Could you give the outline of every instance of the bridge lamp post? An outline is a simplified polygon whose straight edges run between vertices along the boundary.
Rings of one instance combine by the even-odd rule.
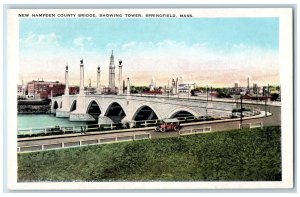
[[[258,105],[258,88],[257,86],[255,92],[256,90],[256,102]]]
[[[187,95],[189,101],[190,91],[190,84],[187,84]]]
[[[169,98],[170,88],[169,84],[169,80],[168,80],[167,93],[168,98]]]
[[[193,85],[195,89],[195,83],[193,84],[187,84],[188,88],[188,93],[187,91],[188,95],[188,101],[191,93],[191,86]]]
[[[267,87],[266,86],[267,91],[263,91],[265,92],[265,118],[267,115],[267,101],[269,97],[269,83]]]
[[[208,84],[206,87],[207,99],[207,103],[208,101]]]
[[[211,85],[210,91],[211,97],[211,102],[212,100],[212,87]]]
[[[243,115],[243,102],[242,104],[243,100],[243,93],[241,90],[240,95],[240,100],[241,104],[240,113],[240,129],[242,129]]]

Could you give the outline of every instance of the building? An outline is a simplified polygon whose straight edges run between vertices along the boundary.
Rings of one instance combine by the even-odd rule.
[[[236,81],[234,84],[234,88],[237,89],[239,88],[238,83]]]
[[[18,85],[17,90],[17,94],[18,96],[22,96],[26,95],[27,90],[27,86],[25,85]]]
[[[18,85],[17,88],[17,96],[18,100],[24,100],[28,98],[27,95],[27,85],[23,85],[23,82],[22,85]]]
[[[75,95],[79,93],[79,87],[77,86],[70,86],[69,89],[69,94],[71,95]]]
[[[32,97],[33,99],[38,100],[50,99],[52,95],[53,96],[59,96],[64,94],[65,86],[66,85],[57,81],[55,82],[48,82],[41,80],[43,81],[37,81],[33,80],[35,81],[30,82],[27,84],[28,90],[28,97]]]
[[[117,92],[116,91],[112,91],[109,87],[103,87],[102,90],[102,92],[100,93],[105,94],[117,94]]]
[[[172,78],[171,89],[171,93],[174,95],[178,93],[178,76],[175,80],[175,78]]]
[[[154,82],[154,78],[152,78],[150,83],[149,86],[150,91],[154,91],[156,87],[156,83]]]
[[[248,76],[247,81],[247,89],[249,92],[250,88],[250,78]]]
[[[258,87],[257,83],[253,83],[253,92],[254,94],[258,94],[259,92],[258,91]]]
[[[22,85],[18,85],[17,88],[17,96],[19,97],[23,97],[27,95],[27,85],[24,85],[23,80],[22,81]]]
[[[195,88],[195,84],[179,84],[178,87],[178,93],[188,93],[193,89]]]

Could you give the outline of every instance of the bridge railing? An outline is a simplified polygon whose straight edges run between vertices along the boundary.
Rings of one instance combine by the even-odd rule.
[[[18,137],[22,138],[23,137],[27,137],[44,136],[53,135],[74,134],[78,133],[97,132],[113,130],[120,130],[124,129],[135,128],[152,127],[157,126],[161,124],[163,120],[157,119],[153,119],[155,120],[150,120],[132,121],[125,123],[97,124],[80,125],[72,126],[57,126],[38,128],[24,128],[18,129]],[[203,117],[205,116],[197,117],[191,116],[187,116],[185,117],[178,117],[179,122],[183,123],[190,122],[210,120],[214,120],[213,119],[212,117]]]

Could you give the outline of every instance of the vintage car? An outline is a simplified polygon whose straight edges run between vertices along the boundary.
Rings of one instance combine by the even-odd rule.
[[[155,127],[155,131],[161,132],[172,131],[178,131],[180,128],[180,124],[178,119],[174,118],[170,119],[167,119],[163,120],[161,124],[159,126]]]

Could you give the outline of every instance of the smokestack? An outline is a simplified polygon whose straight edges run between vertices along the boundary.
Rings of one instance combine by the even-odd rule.
[[[248,76],[247,83],[247,87],[248,91],[250,87],[249,85],[250,83],[250,78]]]

